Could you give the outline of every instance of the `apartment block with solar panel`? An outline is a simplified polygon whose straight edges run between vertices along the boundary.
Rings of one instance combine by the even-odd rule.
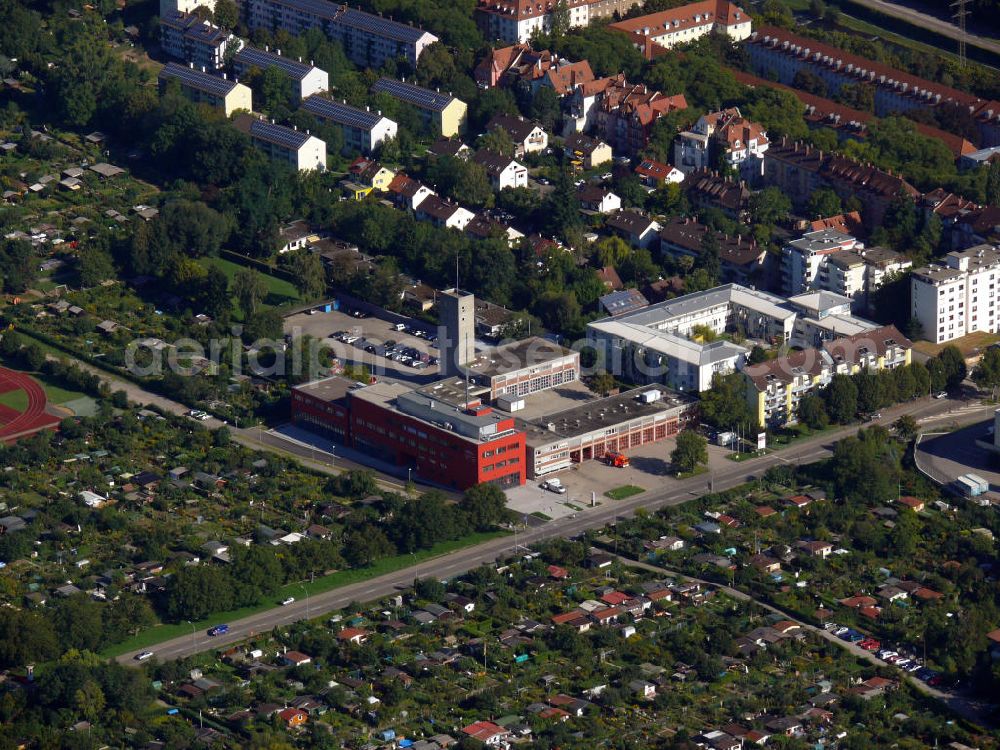
[[[397,22],[385,17],[325,0],[238,0],[246,24],[252,29],[283,30],[295,36],[303,34],[311,28],[319,28],[332,40],[341,43],[349,59],[359,66],[377,68],[388,61],[403,58],[415,65],[424,49],[438,40],[436,36],[420,28]]]
[[[265,119],[244,113],[237,116],[233,123],[235,127],[248,135],[253,145],[267,154],[272,160],[287,164],[297,171],[326,171],[326,142],[312,135],[308,131],[276,124]]]
[[[244,42],[229,32],[203,20],[194,14],[178,11],[174,11],[159,19],[161,49],[175,59],[194,64],[195,68],[215,71],[224,67],[226,58],[234,49],[238,51]]]
[[[261,49],[246,45],[233,58],[234,71],[241,77],[249,76],[254,70],[263,71],[270,69],[276,69],[287,77],[291,82],[295,96],[301,101],[314,94],[326,92],[329,88],[329,77],[327,72],[310,63],[303,62],[301,58],[297,59],[282,55],[280,50]]]
[[[252,93],[249,87],[225,76],[216,76],[190,66],[169,63],[159,72],[158,79],[161,92],[174,81],[178,84],[183,95],[192,101],[221,109],[227,117],[241,110],[252,111]]]
[[[465,129],[467,109],[466,103],[450,94],[421,87],[410,83],[389,78],[381,78],[371,87],[371,93],[385,92],[416,110],[420,115],[425,125],[433,134],[448,137],[456,136]]]
[[[384,140],[395,137],[397,132],[397,123],[378,112],[367,108],[363,110],[322,95],[314,95],[307,98],[302,105],[302,110],[311,114],[319,119],[341,127],[343,135],[345,152],[358,152],[369,155]]]

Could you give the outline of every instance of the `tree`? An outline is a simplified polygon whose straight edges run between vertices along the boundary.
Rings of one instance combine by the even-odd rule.
[[[513,157],[515,147],[510,135],[503,127],[495,127],[478,139],[476,144],[479,148],[484,149],[507,156]]]
[[[94,247],[84,251],[79,259],[79,266],[80,282],[83,287],[93,287],[108,279],[113,278],[115,274],[115,270],[110,253],[102,249]]]
[[[589,389],[598,395],[605,397],[609,395],[611,391],[619,387],[618,383],[614,376],[607,372],[601,372],[591,377],[588,382]]]
[[[904,414],[897,419],[893,424],[893,429],[899,438],[908,441],[914,438],[918,432],[919,428],[917,421],[911,414]]]
[[[792,208],[790,199],[783,191],[776,187],[770,186],[752,195],[750,199],[749,210],[754,224],[774,225],[780,220],[787,217]]]
[[[234,587],[232,577],[220,568],[212,566],[181,567],[168,581],[165,599],[165,611],[168,618],[175,622],[201,620],[216,611],[222,611],[232,608],[234,601]]]
[[[858,389],[851,377],[843,374],[835,374],[824,391],[824,399],[826,406],[826,410],[831,420],[836,423],[845,424],[853,420],[857,412],[858,406]]]
[[[232,290],[239,306],[245,318],[254,314],[267,293],[266,283],[262,275],[254,270],[248,268],[237,271],[233,277]]]
[[[530,113],[532,118],[538,121],[545,130],[552,130],[561,117],[560,99],[553,88],[549,86],[539,86],[531,101]]]
[[[83,684],[74,694],[73,703],[76,710],[87,720],[92,722],[97,720],[105,706],[105,695],[99,684],[92,679],[88,679]]]
[[[830,421],[823,398],[815,394],[810,394],[802,399],[799,405],[798,412],[799,420],[811,429],[816,430],[821,430],[828,426]]]
[[[684,430],[677,436],[675,449],[671,453],[671,462],[679,472],[693,472],[698,465],[708,462],[707,439],[693,430]]]
[[[1000,385],[1000,348],[993,346],[989,346],[983,354],[978,364],[973,371],[972,376],[972,380],[981,388],[985,388],[994,389]]]
[[[213,16],[214,23],[218,26],[224,29],[235,29],[239,21],[239,9],[234,0],[216,0]]]
[[[808,204],[807,212],[812,218],[816,219],[834,216],[842,213],[843,209],[840,197],[830,188],[822,187],[814,191],[811,195]]]
[[[37,276],[37,265],[31,243],[25,240],[4,239],[0,245],[0,278],[2,278],[3,291],[12,293],[25,291],[35,280]]]
[[[479,484],[467,489],[459,503],[459,508],[465,513],[472,528],[478,531],[488,531],[503,521],[507,517],[506,504],[506,496],[495,484]]]
[[[726,430],[738,428],[745,431],[756,425],[756,417],[751,412],[746,400],[743,376],[738,373],[721,374],[717,373],[713,375],[710,388],[701,394],[701,411],[703,420],[717,428]]]
[[[996,206],[1000,205],[1000,161],[991,158],[988,168],[986,182],[986,201],[987,205]]]
[[[935,357],[941,364],[947,388],[954,388],[961,384],[968,374],[965,360],[960,350],[955,345],[947,345]]]
[[[302,250],[295,253],[290,260],[291,270],[295,278],[295,285],[304,301],[315,300],[323,296],[326,291],[326,283],[325,270],[321,259],[318,254]]]
[[[863,414],[870,414],[874,412],[883,404],[884,398],[880,380],[877,374],[866,367],[852,377],[857,388],[857,411]]]
[[[350,532],[346,537],[342,553],[351,565],[355,567],[362,567],[371,565],[376,559],[390,555],[395,551],[392,544],[384,532],[374,525],[369,524]]]
[[[755,344],[752,349],[748,357],[748,364],[753,365],[762,363],[768,360],[768,355],[765,349],[758,344]]]

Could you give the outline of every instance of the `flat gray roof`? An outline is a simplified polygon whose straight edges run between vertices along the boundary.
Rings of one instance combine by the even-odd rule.
[[[492,349],[485,353],[478,355],[476,359],[464,366],[473,373],[490,378],[529,367],[544,364],[574,354],[571,350],[553,342],[539,337],[532,337]]]
[[[696,401],[693,397],[666,390],[661,386],[647,386],[634,389],[618,395],[591,401],[561,412],[526,421],[518,419],[516,425],[525,432],[527,442],[533,445],[542,444],[560,439],[574,438],[627,421],[680,409]],[[638,401],[639,394],[658,389],[664,399],[648,403]]]
[[[343,399],[349,391],[357,390],[365,386],[359,382],[339,376],[331,376],[331,377],[295,386],[294,389],[302,393],[327,402],[331,402]]]

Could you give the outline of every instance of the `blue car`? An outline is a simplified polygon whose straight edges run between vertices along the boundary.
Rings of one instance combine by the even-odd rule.
[[[215,636],[224,634],[228,632],[229,628],[228,624],[223,624],[212,627],[208,631],[208,636]]]

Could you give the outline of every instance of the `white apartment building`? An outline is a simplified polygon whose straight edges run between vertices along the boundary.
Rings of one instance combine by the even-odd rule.
[[[269,69],[277,69],[291,80],[296,97],[301,101],[314,94],[329,91],[329,77],[327,72],[313,65],[281,55],[280,50],[271,51],[267,47],[263,50],[246,45],[233,58],[235,72],[243,78],[255,69],[262,71]]]
[[[272,160],[285,163],[298,171],[326,171],[326,142],[312,135],[307,131],[302,131],[259,119],[249,114],[236,118],[234,125],[249,136],[253,145],[266,153]]]
[[[914,271],[911,276],[912,316],[921,323],[924,338],[934,343],[943,343],[977,331],[996,332],[1000,323],[997,316],[997,288],[1000,283],[1000,251],[989,245],[980,245],[961,251],[950,252],[945,258],[945,264],[933,264]]]
[[[830,229],[824,229],[808,233],[786,245],[782,252],[782,280],[785,293],[790,296],[817,288],[820,272],[828,258],[835,253],[851,250],[861,246],[857,239],[845,233]]]
[[[374,112],[367,108],[364,110],[333,100],[321,95],[313,95],[303,101],[301,109],[319,118],[340,126],[344,137],[344,151],[369,154],[385,140],[396,137],[397,132],[397,123],[382,115],[380,111]]]
[[[855,310],[870,310],[872,293],[879,288],[887,277],[912,267],[912,262],[901,254],[887,248],[879,247],[864,249],[859,245],[856,249],[839,252],[823,257],[816,288],[829,291],[851,299]]]
[[[667,48],[693,41],[713,32],[725,35],[736,41],[746,40],[751,34],[751,18],[744,10],[728,0],[702,0],[687,5],[610,24],[610,28],[628,34],[634,45],[643,50],[649,42]]]
[[[588,324],[587,339],[605,358],[605,369],[640,382],[662,382],[677,390],[702,391],[709,388],[713,374],[731,372],[744,362],[747,349],[722,339],[707,344],[691,338],[696,326],[706,326],[716,333],[739,330],[748,336],[783,343],[791,341],[797,312],[781,298],[735,284],[729,284],[656,304],[635,312],[602,319]]]
[[[250,88],[238,82],[222,77],[212,75],[192,67],[179,65],[175,63],[169,63],[157,74],[161,92],[174,81],[179,85],[181,93],[191,101],[222,109],[227,117],[240,110],[252,111],[252,93]]]
[[[264,28],[270,31],[281,29],[297,37],[312,28],[319,28],[332,40],[341,43],[348,58],[361,67],[380,68],[385,62],[402,57],[415,66],[424,48],[439,40],[436,36],[417,27],[397,22],[383,16],[365,12],[347,5],[323,0],[240,0],[244,20],[250,29]]]
[[[510,44],[527,42],[535,31],[551,32],[554,14],[563,10],[567,15],[566,20],[569,28],[582,27],[597,19],[625,15],[632,7],[641,5],[643,0],[565,0],[561,3],[556,0],[544,0],[533,2],[524,2],[520,0],[479,0],[474,19],[488,40],[500,40]]]
[[[228,32],[205,21],[193,14],[179,11],[174,11],[160,18],[159,26],[161,47],[164,52],[172,57],[194,65],[196,68],[214,71],[221,69],[226,64],[226,57],[233,49],[238,50],[243,46],[243,41]]]

